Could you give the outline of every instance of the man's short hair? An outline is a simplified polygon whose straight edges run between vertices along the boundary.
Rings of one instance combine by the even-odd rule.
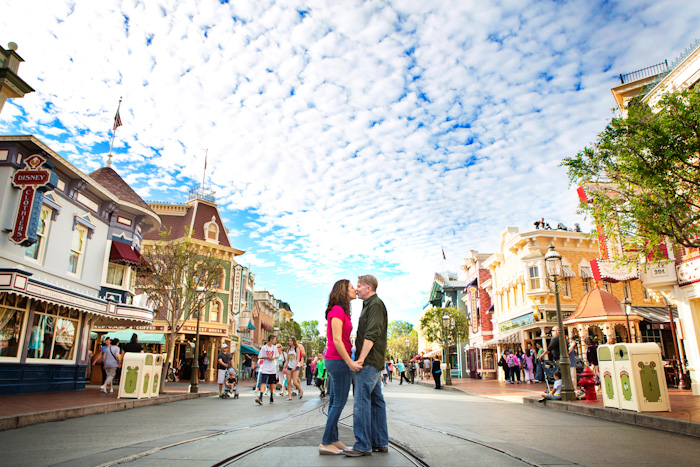
[[[270,342],[270,344],[272,340],[276,339],[276,335],[272,335],[268,336],[268,342]]]
[[[364,275],[358,277],[358,283],[362,283],[368,285],[372,290],[376,292],[378,286],[378,282],[376,278],[374,276],[370,275]]]

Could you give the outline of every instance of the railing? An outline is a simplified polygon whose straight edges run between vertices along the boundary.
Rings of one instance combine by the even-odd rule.
[[[654,76],[667,71],[668,69],[668,63],[666,59],[665,61],[630,73],[624,74],[620,74],[621,84],[629,83],[635,81],[646,78]]]
[[[199,199],[205,201],[212,202],[210,203],[215,203],[215,193],[213,189],[204,187],[200,185],[189,190],[188,202],[195,199]]]

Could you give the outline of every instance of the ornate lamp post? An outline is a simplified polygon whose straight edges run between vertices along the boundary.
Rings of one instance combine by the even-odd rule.
[[[560,254],[556,251],[553,243],[550,243],[548,251],[545,256],[545,263],[547,271],[547,278],[554,286],[556,306],[556,313],[558,329],[559,351],[560,355],[558,364],[562,375],[562,385],[561,396],[563,401],[571,401],[576,399],[576,396],[571,378],[570,365],[567,349],[560,303],[559,290],[558,283],[562,275],[562,259]]]
[[[631,302],[626,298],[621,302],[621,305],[623,305],[626,318],[627,334],[627,342],[630,343],[632,342],[631,331],[630,327],[629,316],[631,309]],[[635,337],[635,343],[636,341],[636,335]]]
[[[444,345],[445,361],[446,365],[445,384],[448,385],[452,385],[451,374],[451,370],[449,348],[449,343],[447,331],[451,323],[451,319],[448,315],[444,315],[442,319],[443,329]]]
[[[191,367],[191,379],[189,389],[189,393],[198,393],[199,369],[198,358],[199,360],[199,338],[200,318],[201,310],[196,310],[197,319],[196,330],[195,345],[193,363]]]

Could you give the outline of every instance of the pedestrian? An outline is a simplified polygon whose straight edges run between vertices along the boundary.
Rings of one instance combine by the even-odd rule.
[[[585,341],[587,346],[586,355],[586,360],[588,365],[593,367],[597,375],[598,362],[597,353],[597,344],[592,338],[588,337]]]
[[[415,362],[409,362],[409,371],[411,380],[411,384],[415,384],[415,380],[417,365],[418,364],[414,361]]]
[[[388,360],[385,364],[384,368],[382,370],[382,377],[381,375],[382,380],[382,384],[386,385],[387,384],[388,372],[387,368],[388,364]]]
[[[378,283],[374,276],[366,275],[358,277],[357,297],[363,300],[363,308],[359,318],[356,342],[358,355],[357,362],[362,367],[355,376],[354,418],[353,423],[355,442],[354,447],[343,452],[346,456],[355,457],[370,455],[374,452],[388,452],[388,433],[386,409],[380,377],[386,356],[387,336],[387,311],[383,302],[376,294]],[[331,376],[333,394],[338,391],[333,375]]]
[[[401,386],[404,380],[408,383],[410,384],[410,381],[406,375],[406,368],[404,363],[402,359],[400,359],[397,365],[399,374],[400,382]]]
[[[258,361],[262,362],[260,366],[261,382],[259,392],[259,396],[255,400],[258,405],[262,405],[262,400],[265,393],[266,387],[269,387],[270,404],[274,403],[274,393],[277,381],[276,361],[279,356],[279,351],[276,345],[276,335],[270,335],[266,344],[261,349],[258,356]]]
[[[200,381],[205,381],[206,377],[206,372],[208,368],[210,361],[206,351],[206,349],[199,358]]]
[[[249,354],[245,354],[244,369],[244,379],[248,379],[251,378],[252,364],[252,360]]]
[[[395,368],[393,361],[393,359],[390,359],[389,362],[388,366],[388,370],[389,382],[393,382],[393,375]]]
[[[326,310],[327,328],[327,347],[324,360],[319,360],[316,367],[317,371],[317,384],[321,390],[321,398],[325,396],[324,385],[326,373],[333,382],[333,389],[330,395],[328,415],[327,420],[319,450],[319,454],[326,455],[338,455],[343,453],[347,446],[339,440],[338,421],[346,403],[350,387],[353,372],[357,372],[362,368],[362,364],[353,361],[350,355],[352,347],[350,336],[352,329],[350,305],[351,300],[356,299],[356,291],[351,282],[344,279],[336,282],[331,290]]]
[[[535,357],[534,351],[528,342],[528,347],[524,356],[523,361],[523,366],[524,378],[527,384],[531,384],[534,379]]]
[[[511,384],[515,384],[515,380],[517,375],[517,382],[521,384],[520,375],[520,363],[518,358],[513,350],[509,350],[505,352],[507,352],[506,361],[509,369],[510,381]]]
[[[431,363],[431,369],[432,377],[435,383],[435,389],[441,389],[441,372],[442,374],[440,357],[437,354],[434,359]]]
[[[504,378],[505,384],[510,384],[510,369],[508,365],[507,358],[508,354],[507,350],[502,350],[500,358],[497,366],[501,367],[504,373]]]
[[[106,393],[109,386],[109,392],[113,393],[113,381],[116,374],[116,371],[119,366],[120,350],[117,346],[112,345],[112,341],[109,337],[105,337],[101,353],[97,356],[95,358],[94,364],[102,361],[104,370],[107,375],[103,384],[100,388],[101,392]]]
[[[92,350],[88,348],[86,356],[86,360],[88,363],[86,366],[85,378],[87,382],[90,382],[93,363],[92,365],[94,354]]]
[[[313,376],[313,372],[311,368],[312,363],[313,361],[310,356],[308,356],[306,362],[306,369],[305,367],[306,375],[306,386],[311,385]]]
[[[218,353],[217,360],[217,380],[219,387],[219,395],[223,394],[223,387],[228,377],[228,369],[231,367],[232,355],[228,350],[228,346],[226,343],[222,343],[220,352]]]
[[[124,352],[119,345],[121,341],[117,338],[112,339],[112,346],[116,346],[118,350],[119,348],[118,355],[118,367],[116,368],[115,375],[113,380],[113,384],[119,386],[121,375],[121,369],[123,360]]]
[[[424,372],[423,377],[428,380],[430,373],[431,375],[431,359],[427,358],[423,358],[423,366]]]
[[[144,353],[143,345],[138,342],[138,335],[134,332],[131,337],[130,342],[124,345],[123,349],[124,353]]]
[[[299,381],[300,361],[299,356],[300,358],[301,351],[300,347],[295,337],[291,336],[288,340],[288,345],[286,365],[285,368],[287,369],[289,385],[289,396],[287,401],[292,401],[292,390],[296,387],[299,392],[299,398],[303,399],[303,391]]]
[[[285,387],[282,383],[285,378],[285,371],[284,364],[286,359],[286,355],[281,344],[277,342],[276,346],[278,350],[279,355],[275,362],[276,374],[277,378],[277,382],[281,387],[280,396],[283,396]]]
[[[540,382],[544,380],[544,364],[542,358],[544,351],[543,347],[541,342],[536,342],[536,353],[535,357],[536,367],[536,372],[534,382],[536,383]]]
[[[561,373],[558,369],[554,373],[554,384],[552,389],[550,393],[543,393],[541,398],[537,401],[542,403],[546,400],[561,400],[561,392],[562,386]]]

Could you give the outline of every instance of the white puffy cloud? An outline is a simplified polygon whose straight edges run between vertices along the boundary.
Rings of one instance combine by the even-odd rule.
[[[380,291],[397,319],[414,319],[426,301],[434,270],[443,269],[441,245],[453,270],[469,249],[492,250],[506,225],[528,229],[539,217],[569,225],[583,221],[575,214],[577,201],[558,162],[592,141],[611,116],[610,88],[618,75],[675,57],[695,38],[700,6],[677,0],[630,2],[492,2],[352,1],[348,2],[251,0],[222,3],[213,0],[168,2],[58,1],[17,2],[0,0],[2,40],[18,42],[24,60],[19,73],[37,92],[5,105],[0,126],[2,133],[33,133],[88,172],[98,167],[108,150],[114,114],[120,96],[122,122],[115,141],[115,167],[142,195],[180,203],[188,188],[201,180],[205,153],[208,148],[207,179],[217,187],[219,205],[236,234],[233,240],[249,253],[240,259],[258,269],[257,280],[261,287],[274,285],[281,298],[291,303],[298,319],[320,315],[333,280],[374,271],[380,279]],[[240,221],[242,211],[256,219]]]

